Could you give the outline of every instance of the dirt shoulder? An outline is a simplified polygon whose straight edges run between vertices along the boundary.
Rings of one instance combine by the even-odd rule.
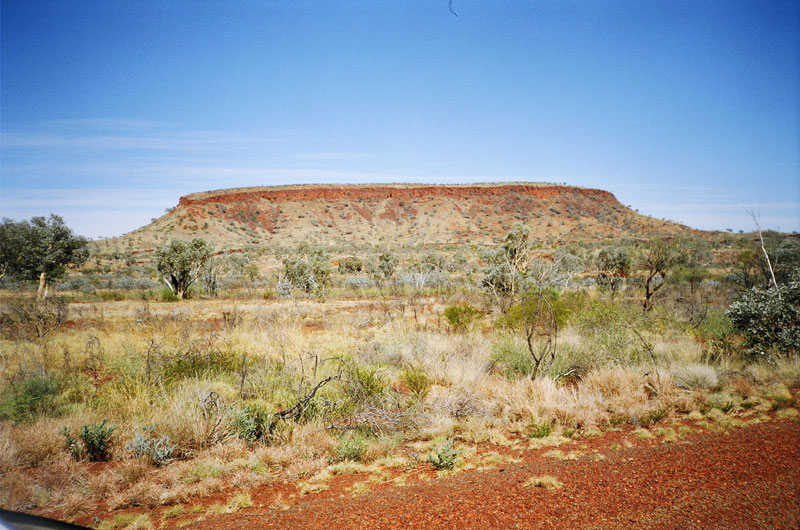
[[[213,516],[183,527],[199,529],[270,528],[679,528],[800,528],[800,421],[771,421],[720,433],[703,432],[669,444],[657,440],[625,448],[614,442],[614,433],[593,441],[574,461],[542,457],[540,452],[529,453],[518,463],[505,464],[487,471],[471,471],[402,486],[392,485],[354,497],[341,487],[305,497],[280,509],[270,509],[268,494],[251,491],[256,506],[232,514]],[[553,476],[564,485],[556,490],[524,485],[532,477]]]

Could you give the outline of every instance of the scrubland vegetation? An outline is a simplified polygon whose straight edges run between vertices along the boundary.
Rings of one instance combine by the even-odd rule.
[[[361,473],[370,478],[353,486],[354,495],[383,477],[382,470],[428,467],[444,474],[509,458],[498,453],[475,454],[476,443],[523,451],[630,425],[646,435],[675,439],[685,434],[673,419],[691,418],[713,430],[764,419],[770,410],[789,418],[800,378],[800,241],[780,234],[766,234],[768,266],[756,238],[726,234],[686,239],[633,241],[541,248],[520,224],[499,247],[321,249],[307,245],[297,249],[251,249],[233,257],[212,256],[202,244],[191,245],[202,257],[180,261],[179,250],[159,249],[159,263],[95,255],[61,282],[59,293],[38,301],[22,280],[2,290],[2,361],[0,467],[0,502],[5,508],[74,517],[87,512],[145,507],[163,521],[191,512],[198,498],[224,490],[231,493],[228,505],[216,505],[215,514],[252,505],[248,492],[254,485],[281,480],[298,480],[298,496],[324,490],[332,475]],[[154,524],[122,513],[98,524],[106,528]],[[558,479],[533,476],[526,486],[558,489]],[[171,289],[161,290],[160,276],[172,274]],[[184,262],[189,276],[173,274]]]

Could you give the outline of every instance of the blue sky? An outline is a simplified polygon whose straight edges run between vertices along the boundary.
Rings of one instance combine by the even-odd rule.
[[[549,1],[453,0],[453,16],[446,0],[404,1],[92,1],[2,0],[0,11],[0,214],[16,219],[59,212],[77,232],[93,237],[118,235],[144,225],[187,193],[224,187],[297,183],[550,181],[606,189],[640,212],[706,229],[753,229],[748,209],[758,213],[763,228],[800,231],[800,1]]]

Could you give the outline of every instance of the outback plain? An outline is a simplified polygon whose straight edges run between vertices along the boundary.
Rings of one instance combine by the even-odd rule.
[[[779,232],[708,232],[637,214],[606,191],[539,182],[459,186],[387,185],[244,188],[191,194],[146,226],[118,238],[89,242],[73,235],[58,216],[2,224],[2,332],[0,396],[0,505],[5,509],[32,513],[96,528],[449,527],[678,527],[795,528],[800,522],[800,479],[796,471],[800,433],[797,398],[800,380],[800,237]]]

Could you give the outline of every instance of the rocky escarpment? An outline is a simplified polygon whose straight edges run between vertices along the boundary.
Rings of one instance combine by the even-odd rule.
[[[522,222],[531,227],[531,236],[546,244],[624,237],[640,237],[649,233],[676,234],[691,230],[684,226],[643,216],[624,206],[608,191],[559,185],[528,183],[475,185],[314,185],[242,188],[194,193],[181,198],[177,206],[151,224],[123,237],[131,247],[144,250],[172,238],[202,237],[214,241],[218,248],[232,249],[261,244],[292,246],[304,241],[335,244],[344,243],[400,245],[465,244],[492,244],[500,241],[515,222]]]

